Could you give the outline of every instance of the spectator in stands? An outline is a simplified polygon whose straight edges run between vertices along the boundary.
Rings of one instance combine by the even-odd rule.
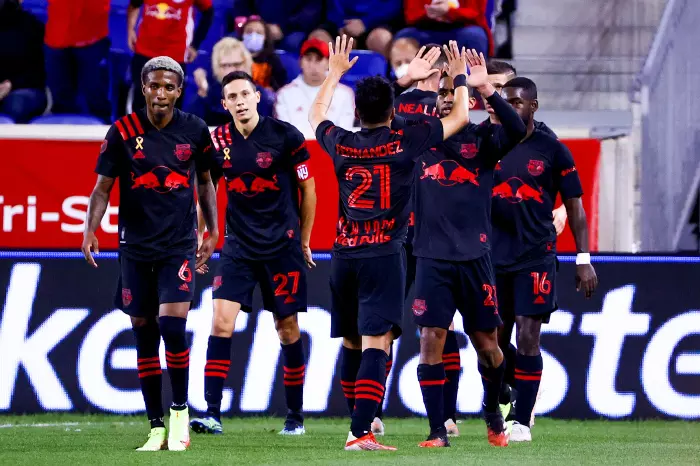
[[[52,113],[90,114],[100,119],[106,124],[112,121],[112,113],[109,98],[109,53],[110,49],[109,26],[110,0],[52,0],[48,2],[45,42],[45,61],[48,85],[53,100]]]
[[[210,126],[218,126],[231,122],[231,115],[222,105],[222,90],[221,83],[226,75],[235,71],[244,71],[250,74],[252,70],[253,59],[242,43],[237,38],[225,37],[215,44],[212,53],[212,73],[208,73],[205,69],[199,68],[194,71],[193,76],[197,89],[197,93],[189,93],[184,104],[184,110],[200,117]],[[259,86],[257,90],[261,93],[261,100],[258,106],[258,112],[263,116],[271,116],[274,103],[274,93]]]
[[[402,23],[401,13],[402,7],[402,0],[327,0],[327,23],[322,25],[320,29],[325,30],[330,37],[345,34],[356,39],[354,48],[366,48],[386,56],[393,37],[393,32],[399,29]],[[326,35],[317,30],[312,32],[312,36],[324,40]]]
[[[277,47],[296,54],[300,49],[302,43],[316,26],[322,22],[323,10],[323,0],[286,0],[282,2],[278,0],[233,0],[233,17],[237,24],[229,29],[233,32],[238,25],[243,26],[245,18],[255,15],[260,16],[267,24],[270,37]]]
[[[420,47],[418,43],[415,39],[408,37],[400,38],[393,41],[390,48],[389,61],[393,77],[400,79],[405,75],[410,63],[417,54]]]
[[[44,35],[44,25],[30,13],[22,9],[19,0],[0,0],[0,70],[0,113],[8,115],[17,123],[26,123],[34,117],[41,115],[47,107],[47,101],[45,87],[46,77],[44,69],[44,53],[43,49]]]
[[[293,124],[308,139],[314,139],[315,135],[308,121],[309,110],[325,78],[328,67],[329,49],[327,43],[315,38],[310,38],[302,44],[300,60],[301,74],[290,83],[279,90],[275,107],[276,118]],[[339,126],[349,130],[353,128],[354,118],[354,92],[347,86],[339,84],[333,98],[331,106],[328,112],[328,117]]]
[[[274,48],[274,42],[269,32],[268,27],[264,20],[260,17],[256,15],[248,18],[242,27],[241,32],[242,42],[253,57],[252,77],[256,84],[263,87],[271,89],[275,91],[287,83],[287,72],[280,59],[275,53]]]
[[[127,30],[129,47],[135,52],[131,65],[131,75],[134,88],[132,109],[142,108],[145,104],[145,100],[141,90],[141,70],[147,61],[157,56],[168,56],[178,61],[183,69],[196,58],[199,45],[203,42],[212,23],[214,12],[212,0],[130,0]],[[193,5],[201,14],[190,44],[187,43],[187,27]],[[143,5],[142,19],[137,34],[136,25],[140,10]],[[184,100],[182,96],[176,104],[180,109]]]
[[[490,57],[493,53],[493,41],[486,17],[487,0],[404,0],[404,12],[406,23],[409,27],[400,31],[395,37],[413,37],[422,45],[433,42],[445,45],[450,40],[456,40],[460,47],[472,48]]]

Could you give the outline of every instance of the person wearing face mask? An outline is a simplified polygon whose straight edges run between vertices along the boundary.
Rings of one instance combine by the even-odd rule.
[[[409,38],[401,38],[393,41],[390,50],[389,59],[393,76],[397,79],[399,79],[406,75],[409,64],[416,55],[419,49],[419,44],[415,39]]]
[[[278,90],[275,111],[276,118],[294,125],[303,134],[306,139],[315,139],[315,135],[306,117],[311,109],[311,105],[316,97],[327,74],[328,69],[329,49],[327,43],[315,38],[305,40],[301,48],[300,64],[301,74],[290,83]],[[338,126],[348,130],[353,129],[355,116],[354,93],[352,89],[340,83],[328,112]]]
[[[215,44],[212,51],[211,72],[200,67],[193,72],[194,82],[196,86],[196,92],[189,92],[183,106],[184,110],[200,117],[210,126],[219,126],[230,122],[230,113],[221,105],[221,83],[227,74],[234,71],[242,71],[251,74],[253,61],[251,54],[237,38],[225,37]],[[274,92],[257,85],[257,91],[261,93],[261,100],[258,106],[258,112],[263,116],[271,116],[275,97]]]
[[[253,57],[252,76],[257,85],[277,91],[281,87],[287,83],[287,72],[280,59],[274,52],[274,48],[273,41],[269,33],[267,25],[261,17],[257,16],[252,16],[247,19],[242,27],[242,42]]]
[[[44,69],[44,51],[43,47],[44,27],[42,23],[30,13],[22,9],[18,0],[0,0],[0,68],[0,114],[9,115],[16,123],[27,123],[31,118],[41,115],[46,108],[47,102],[45,90],[46,76]]]

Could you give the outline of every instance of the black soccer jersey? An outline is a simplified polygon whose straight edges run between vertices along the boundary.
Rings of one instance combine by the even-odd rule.
[[[160,259],[174,255],[191,254],[196,248],[196,212],[194,192],[195,172],[206,172],[209,168],[205,154],[211,150],[211,141],[208,129],[203,119],[176,109],[171,122],[161,130],[156,129],[149,121],[145,110],[140,110],[117,121],[109,130],[102,146],[95,170],[97,174],[113,178],[119,177],[119,251],[128,258],[147,261]]]
[[[415,89],[403,93],[395,98],[395,102],[394,106],[396,115],[403,117],[408,121],[418,121],[433,118],[437,119],[439,117],[436,105],[437,101],[437,92]],[[406,242],[412,244],[414,235],[415,217],[413,210],[410,214]],[[420,172],[420,165],[416,165],[417,172]],[[392,124],[392,128],[396,129],[397,124]],[[411,209],[413,209],[413,203],[411,203]]]
[[[426,121],[398,131],[383,127],[350,132],[336,126],[330,121],[321,122],[316,131],[316,137],[322,148],[332,156],[339,184],[340,201],[337,234],[333,249],[334,256],[360,258],[387,255],[399,252],[405,241],[410,208],[410,199],[416,159],[426,150],[443,140],[443,129],[440,120]]]
[[[292,125],[272,118],[262,117],[247,139],[239,133],[233,122],[216,129],[212,134],[215,149],[212,153],[211,165],[224,174],[228,199],[224,253],[235,258],[258,260],[268,259],[288,249],[290,245],[300,243],[300,219],[298,183],[310,178],[308,162],[309,156],[303,135]]]
[[[562,200],[583,196],[583,189],[570,151],[559,141],[536,129],[529,138],[518,145],[505,157],[501,160],[496,169],[492,193],[493,257],[494,265],[506,271],[529,265],[556,251],[556,233],[553,223],[552,212],[557,193],[561,193]]]

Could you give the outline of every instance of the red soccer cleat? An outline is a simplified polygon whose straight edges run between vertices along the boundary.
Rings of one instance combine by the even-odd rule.
[[[357,439],[350,431],[346,443],[344,450],[349,451],[376,451],[380,450],[389,451],[396,451],[396,447],[386,446],[378,443],[372,431]]]
[[[447,435],[442,435],[431,438],[432,434],[426,441],[419,443],[419,447],[424,448],[439,448],[450,447],[450,444]]]
[[[504,447],[508,446],[509,438],[508,434],[505,431],[501,432],[496,432],[487,427],[488,441],[493,446],[500,447]]]

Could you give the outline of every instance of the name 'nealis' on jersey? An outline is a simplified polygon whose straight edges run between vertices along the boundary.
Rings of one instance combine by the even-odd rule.
[[[317,128],[316,135],[320,145],[332,157],[339,184],[340,202],[336,237],[333,249],[334,256],[360,258],[387,255],[400,252],[406,237],[415,162],[422,152],[442,141],[443,131],[440,120],[425,122],[397,132],[385,126],[353,132],[335,126],[331,121],[324,121]],[[377,154],[373,157],[354,157],[356,153],[365,154]]]

